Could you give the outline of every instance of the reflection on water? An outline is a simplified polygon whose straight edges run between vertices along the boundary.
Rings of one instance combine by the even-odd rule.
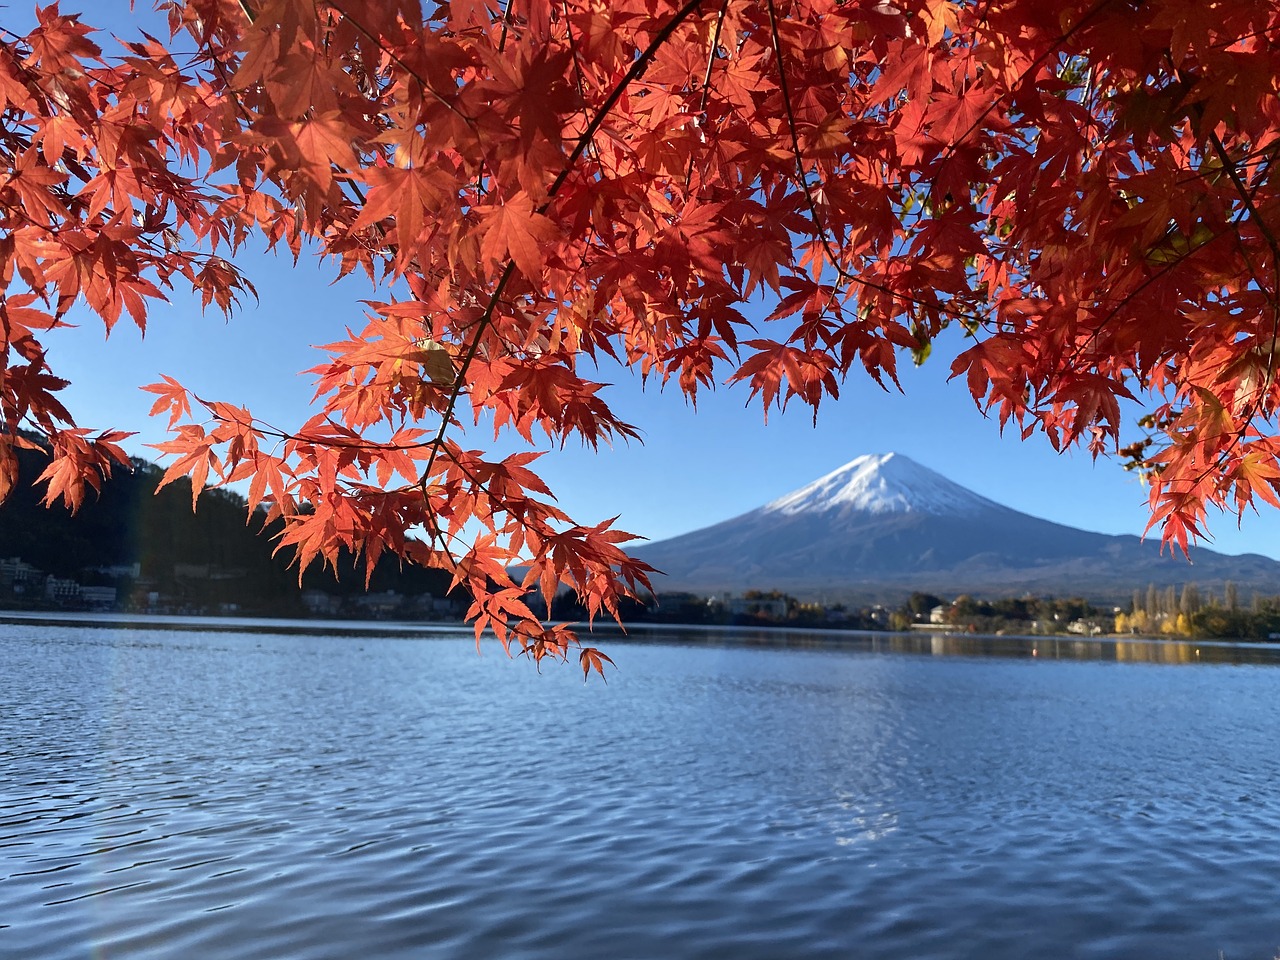
[[[903,654],[951,657],[1041,658],[1059,660],[1173,664],[1280,664],[1280,644],[1207,641],[1178,641],[1143,638],[1128,639],[1051,636],[997,636],[948,632],[918,631],[903,633],[735,628],[656,627],[642,632],[633,627],[633,634],[628,640],[804,649],[839,649],[869,653]]]
[[[896,636],[885,649],[899,653],[926,653],[937,656],[1024,657],[1082,661],[1110,661],[1136,663],[1179,664],[1209,663],[1228,664],[1280,664],[1280,648],[1270,645],[1257,645],[1136,639],[1127,640],[1115,639],[1043,637],[995,637],[946,634],[932,637]]]
[[[878,958],[1020,960],[1029,957],[1271,959],[1280,945],[1280,719],[1275,649],[1150,642],[1014,638],[653,631],[616,644],[609,683],[584,685],[571,669],[535,671],[490,649],[482,658],[461,632],[442,639],[366,631],[348,636],[160,630],[0,623],[0,956],[46,960],[210,958],[598,958]]]
[[[631,625],[629,634],[620,632],[613,624],[604,623],[596,626],[602,642],[625,643],[649,642],[793,649],[840,649],[858,652],[971,657],[1040,658],[1067,660],[1181,664],[1210,663],[1237,664],[1280,664],[1280,644],[1218,641],[1182,641],[1145,638],[1122,639],[1032,635],[998,636],[922,630],[907,633],[773,628]],[[360,621],[77,613],[21,613],[0,611],[0,625],[31,623],[121,630],[179,630],[205,634],[211,631],[341,637],[364,634],[415,637],[457,636],[458,627],[438,624]]]

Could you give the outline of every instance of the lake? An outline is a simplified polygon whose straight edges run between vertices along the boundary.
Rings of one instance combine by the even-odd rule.
[[[91,626],[9,620],[0,626],[0,956],[44,960],[99,958],[791,958],[1179,958],[1272,960],[1280,946],[1280,656],[1275,648],[1139,643],[658,632],[602,644],[620,665],[603,685],[572,669],[507,660],[493,643],[480,656],[462,632],[302,627]]]

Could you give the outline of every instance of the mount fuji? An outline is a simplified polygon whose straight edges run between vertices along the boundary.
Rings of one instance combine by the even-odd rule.
[[[1079,595],[1102,601],[1126,601],[1134,590],[1193,582],[1212,591],[1232,580],[1242,592],[1280,593],[1280,562],[1258,555],[1229,556],[1194,547],[1191,562],[1160,548],[1159,541],[1086,532],[1021,513],[984,498],[898,453],[861,456],[811,483],[740,516],[674,538],[633,548],[630,552],[664,572],[653,580],[657,592],[685,590],[703,594],[779,589],[799,597],[849,602],[895,601],[918,589],[947,596],[965,592],[989,597],[1021,595]]]

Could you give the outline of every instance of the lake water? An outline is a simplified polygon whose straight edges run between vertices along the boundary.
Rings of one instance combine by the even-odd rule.
[[[95,958],[791,958],[1179,958],[1272,960],[1280,946],[1280,673],[1276,651],[1203,646],[958,640],[791,637],[792,647],[760,647],[761,636],[729,633],[606,644],[621,668],[586,686],[574,670],[509,661],[492,645],[479,657],[467,638],[369,631],[349,636],[3,622],[0,634],[0,958]]]

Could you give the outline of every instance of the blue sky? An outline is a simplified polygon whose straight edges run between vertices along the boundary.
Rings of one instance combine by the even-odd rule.
[[[1146,522],[1146,489],[1112,460],[1093,462],[1085,450],[1057,454],[1042,436],[1021,442],[1015,430],[1002,438],[996,422],[982,417],[961,382],[947,382],[950,358],[941,347],[922,368],[902,370],[905,395],[884,392],[866,377],[850,378],[837,402],[825,404],[815,427],[807,408],[797,407],[764,423],[758,405],[747,406],[747,391],[722,389],[701,396],[696,414],[677,391],[641,390],[638,378],[623,370],[601,377],[616,383],[605,395],[622,417],[642,429],[645,442],[594,452],[573,446],[552,451],[541,462],[541,472],[570,514],[583,523],[621,514],[618,526],[656,540],[732,517],[791,490],[863,453],[899,452],[998,502],[1033,515],[1096,532],[1141,534]],[[257,417],[288,429],[309,416],[310,380],[298,373],[323,359],[311,346],[340,338],[346,325],[362,325],[361,298],[383,299],[360,277],[332,284],[333,271],[315,261],[261,256],[250,251],[237,261],[258,287],[261,302],[248,301],[228,323],[216,312],[202,314],[196,299],[177,295],[172,306],[155,309],[145,338],[125,319],[107,339],[100,322],[82,311],[78,329],[53,332],[45,338],[54,370],[74,383],[65,396],[83,426],[140,431],[128,447],[140,456],[155,456],[141,444],[162,439],[163,423],[146,417],[152,397],[137,388],[168,373],[207,398],[247,404]],[[1266,507],[1263,515],[1247,515],[1241,529],[1229,515],[1211,520],[1215,548],[1227,553],[1256,552],[1280,559],[1280,517]],[[131,20],[127,0],[93,0],[87,20],[127,35]],[[0,9],[0,24],[21,33],[31,21],[30,10]],[[483,447],[491,437],[481,429],[470,442]],[[75,0],[66,0],[63,12],[75,10]]]

